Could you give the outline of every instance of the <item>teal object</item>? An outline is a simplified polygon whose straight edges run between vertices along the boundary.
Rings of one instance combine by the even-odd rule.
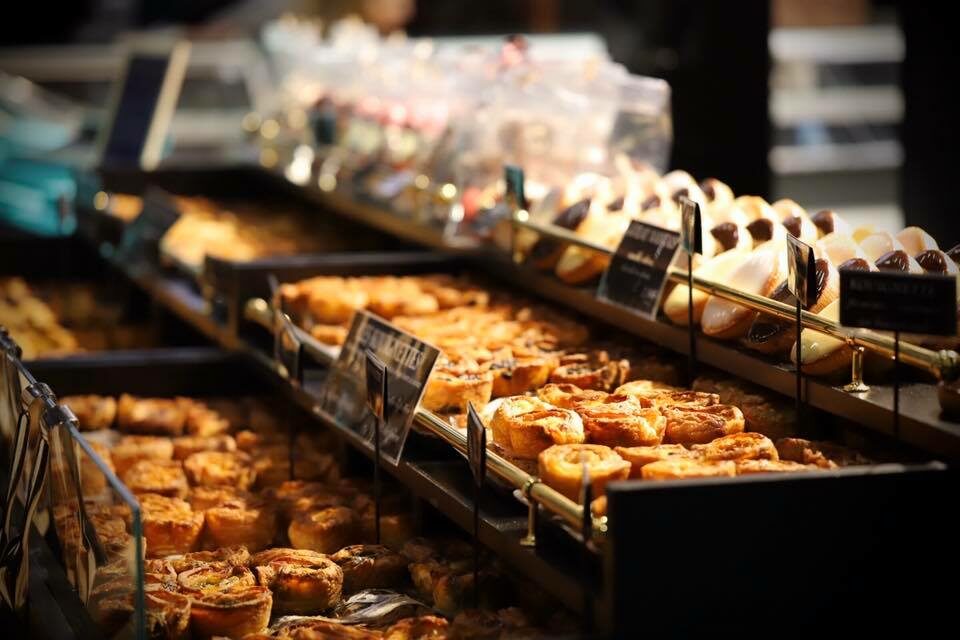
[[[72,235],[76,225],[71,206],[66,206],[74,201],[76,184],[70,169],[61,165],[39,161],[8,158],[0,161],[0,222],[34,234],[46,236]]]

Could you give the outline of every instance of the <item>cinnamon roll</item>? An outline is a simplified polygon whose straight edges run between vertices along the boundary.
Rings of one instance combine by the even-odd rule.
[[[606,446],[589,444],[554,445],[540,453],[538,460],[538,468],[541,479],[549,486],[574,501],[580,502],[584,462],[589,472],[594,497],[604,495],[606,485],[612,481],[626,479],[630,472],[630,463],[621,458],[614,450]]]
[[[352,593],[366,589],[391,589],[400,586],[407,576],[407,559],[384,545],[368,545],[351,545],[343,548],[331,556],[331,560],[340,566],[343,572],[343,589],[345,593]]]
[[[201,451],[191,455],[183,462],[183,466],[192,484],[208,486],[228,486],[246,490],[252,486],[255,476],[250,457],[245,452]]]
[[[277,528],[276,512],[273,506],[258,498],[247,501],[231,501],[205,510],[206,526],[206,538],[211,545],[221,547],[242,545],[255,552],[270,545],[276,536]]]
[[[191,595],[191,604],[190,627],[193,638],[207,639],[216,637],[241,638],[248,635],[265,631],[269,623],[272,606],[272,592],[264,586],[240,586],[223,590],[212,590]]]
[[[593,444],[612,446],[638,446],[659,444],[663,437],[667,422],[657,409],[644,408],[633,396],[611,395],[599,401],[579,403],[574,409],[581,416],[587,441]]]
[[[179,461],[167,460],[141,460],[122,473],[121,478],[126,486],[135,494],[150,493],[170,497],[185,498],[189,490],[187,478]]]
[[[229,435],[224,434],[220,435],[206,436],[181,436],[173,439],[173,457],[177,460],[184,460],[193,454],[205,451],[232,452],[237,451],[237,444],[233,437]]]
[[[735,461],[748,460],[779,460],[779,455],[773,441],[759,433],[743,432],[723,436],[705,444],[694,444],[691,449],[701,458],[706,461],[731,460]]]
[[[188,503],[181,499],[151,494],[143,494],[138,497],[141,508],[142,529],[146,544],[146,553],[148,557],[161,557],[169,555],[185,553],[194,550],[197,546],[204,523],[204,513],[193,511]]]
[[[663,407],[662,412],[666,420],[666,426],[663,440],[665,443],[680,444],[687,446],[707,443],[717,438],[734,433],[741,433],[744,429],[744,418],[742,412],[736,407],[720,404],[699,408],[675,407]]]
[[[551,383],[560,384],[572,384],[582,389],[591,389],[605,391],[609,391],[624,383],[630,370],[630,363],[627,359],[612,360],[606,351],[596,351],[585,354],[578,354],[562,358],[559,365],[551,373],[549,379]]]
[[[169,436],[178,436],[183,434],[186,421],[186,413],[183,401],[176,399],[164,399],[160,398],[142,399],[124,393],[119,399],[117,406],[117,426],[119,430],[129,433],[148,435]]]
[[[299,548],[310,549],[324,553],[333,553],[347,545],[357,535],[358,523],[354,511],[346,507],[338,506],[295,515],[288,529],[288,536],[293,546]]]
[[[736,464],[731,461],[714,461],[710,462],[693,459],[676,458],[649,463],[644,466],[641,473],[643,480],[667,480],[691,478],[716,477],[731,477],[736,475]]]
[[[117,404],[114,397],[94,395],[75,395],[61,397],[61,403],[69,407],[76,417],[81,431],[88,431],[104,429],[108,429],[113,425],[117,411]]]
[[[282,614],[306,615],[328,610],[340,600],[345,575],[340,566],[323,554],[303,549],[290,549],[276,548],[255,554],[251,559],[251,565],[256,568],[259,584],[268,588],[273,592],[274,612]]]
[[[696,453],[679,444],[660,444],[662,445],[631,447],[615,447],[614,451],[630,464],[629,478],[642,478],[642,468],[646,465],[657,461],[677,458],[686,459],[695,459],[699,457]]]
[[[167,461],[172,459],[174,448],[173,443],[167,438],[152,436],[123,436],[111,449],[111,458],[116,469],[118,475],[122,476],[124,472],[140,460]]]

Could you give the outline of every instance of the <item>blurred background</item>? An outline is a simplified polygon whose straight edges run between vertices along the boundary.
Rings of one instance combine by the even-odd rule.
[[[401,28],[413,36],[582,33],[595,36],[575,42],[599,43],[632,72],[664,78],[671,84],[674,143],[670,164],[699,177],[715,176],[731,185],[736,193],[760,194],[770,200],[790,196],[811,211],[828,207],[841,211],[851,223],[895,229],[907,223],[921,225],[948,247],[960,238],[953,217],[950,185],[956,124],[948,98],[956,53],[948,6],[939,4],[859,0],[752,0],[730,3],[701,0],[489,0],[471,3],[419,0],[230,1],[226,0],[80,0],[51,7],[45,3],[21,3],[18,18],[0,24],[0,71],[26,78],[96,113],[105,111],[110,86],[123,61],[123,43],[171,32],[186,34],[195,43],[172,134],[202,147],[243,135],[235,122],[264,99],[267,74],[258,61],[256,38],[261,25],[287,11],[319,18],[327,24],[348,14],[359,14],[385,34]]]

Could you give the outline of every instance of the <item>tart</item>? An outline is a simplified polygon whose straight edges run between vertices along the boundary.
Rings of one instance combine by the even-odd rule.
[[[120,431],[137,434],[163,436],[178,436],[184,433],[186,421],[186,412],[184,402],[178,399],[153,398],[149,399],[141,399],[124,393],[119,399],[117,406],[117,426]]]
[[[187,478],[179,461],[169,460],[142,460],[137,462],[123,472],[121,478],[126,486],[135,494],[150,493],[169,497],[184,498],[188,495],[189,488]]]
[[[174,446],[170,439],[156,436],[123,436],[111,449],[111,458],[118,475],[122,474],[140,460],[169,461],[173,456]]]
[[[587,442],[610,446],[638,446],[660,444],[667,422],[658,410],[642,407],[641,403],[631,396],[611,395],[602,400],[579,403],[574,410],[581,416]]]
[[[343,589],[345,593],[352,593],[366,589],[395,589],[404,582],[408,574],[407,559],[384,545],[369,545],[351,545],[343,548],[329,558],[343,570]]]
[[[333,553],[347,545],[356,538],[359,524],[353,510],[347,507],[338,506],[296,514],[288,528],[288,535],[292,545],[297,548],[310,549],[324,553]]]
[[[251,565],[256,568],[259,584],[269,588],[273,593],[274,609],[275,613],[306,615],[328,610],[340,600],[344,579],[344,573],[339,565],[325,555],[309,550],[276,548],[257,553],[251,559]]]
[[[166,571],[172,571],[175,579],[180,574],[196,568],[214,565],[218,567],[227,566],[248,567],[251,556],[248,549],[242,546],[224,547],[209,551],[196,551],[174,556],[169,556],[161,560],[147,560],[154,563],[154,569],[163,572],[164,576],[168,575]]]
[[[570,444],[566,445],[556,445],[545,450],[538,456],[538,468],[541,479],[549,486],[574,501],[580,502],[584,463],[589,471],[594,498],[604,495],[606,486],[609,482],[628,478],[630,471],[630,464],[609,447],[591,444]]]
[[[705,407],[663,407],[662,412],[667,424],[663,439],[664,443],[681,444],[687,446],[707,443],[719,437],[742,432],[745,424],[742,412],[736,407],[728,405],[718,404]]]
[[[776,446],[780,459],[828,469],[847,466],[869,464],[869,460],[863,456],[843,446],[827,442],[815,441],[799,438],[783,438],[776,441]]]
[[[248,635],[265,631],[269,623],[272,606],[272,592],[264,586],[244,586],[223,590],[213,590],[190,596],[191,602],[190,628],[193,637],[206,639],[216,637],[241,638]]]
[[[190,455],[182,464],[192,485],[213,486],[228,486],[244,490],[250,489],[256,477],[248,454],[241,452],[209,451],[202,451]]]
[[[94,395],[74,395],[61,398],[61,403],[69,407],[76,417],[81,431],[108,429],[112,426],[115,420],[117,411],[117,403],[114,397]]]
[[[146,557],[159,557],[190,552],[197,547],[204,524],[204,513],[193,511],[188,503],[181,499],[151,494],[143,494],[137,497],[140,503],[143,533],[146,543]]]
[[[255,552],[270,545],[276,536],[277,528],[277,518],[275,508],[261,499],[255,499],[247,501],[231,501],[205,510],[206,526],[205,539],[215,547],[237,546],[242,545]]]

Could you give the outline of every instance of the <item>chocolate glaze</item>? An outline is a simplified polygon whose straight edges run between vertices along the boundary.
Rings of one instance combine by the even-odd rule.
[[[868,271],[871,269],[868,261],[862,258],[852,258],[845,261],[839,265],[838,270]]]
[[[783,226],[786,228],[788,233],[794,237],[799,238],[802,230],[802,219],[798,216],[791,216],[782,222]]]
[[[641,210],[644,211],[661,206],[662,202],[660,196],[656,194],[654,194],[645,199],[641,205]]]
[[[811,220],[813,223],[820,231],[824,235],[831,233],[835,230],[835,219],[837,214],[831,210],[821,210],[811,216]]]
[[[909,272],[909,256],[904,250],[893,250],[882,255],[875,263],[879,270]]]
[[[947,251],[946,252],[947,256],[951,258],[954,262],[960,265],[960,243]]]
[[[679,204],[681,197],[689,197],[690,193],[689,188],[683,187],[677,190],[670,196],[675,203]]]
[[[607,206],[608,211],[613,212],[619,211],[623,209],[625,201],[624,197],[622,196],[610,202]]]
[[[755,343],[763,343],[780,334],[793,324],[767,315],[760,315],[753,323],[747,335],[747,341]],[[816,290],[814,295],[809,301],[808,309],[815,306],[824,293],[829,277],[830,264],[825,259],[819,259],[815,261],[816,277]],[[787,282],[783,280],[774,290],[770,296],[773,300],[788,304],[795,304],[795,299],[787,287]]]
[[[943,251],[932,249],[916,254],[915,259],[926,272],[939,273],[946,273],[949,265],[950,258]]]
[[[716,197],[716,193],[713,181],[708,179],[701,182],[699,186],[701,190],[704,194],[708,202],[713,202]]]
[[[739,227],[734,223],[730,222],[726,222],[715,225],[710,231],[711,234],[721,246],[723,251],[727,251],[737,246],[739,241]]]
[[[773,236],[774,224],[771,220],[764,218],[760,218],[750,223],[747,228],[755,242],[760,243],[770,240]]]
[[[590,199],[584,199],[575,203],[558,214],[553,221],[554,225],[569,230],[575,230],[586,217],[589,211],[590,205]],[[531,249],[528,258],[534,260],[544,260],[550,257],[561,244],[551,238],[540,238]]]

